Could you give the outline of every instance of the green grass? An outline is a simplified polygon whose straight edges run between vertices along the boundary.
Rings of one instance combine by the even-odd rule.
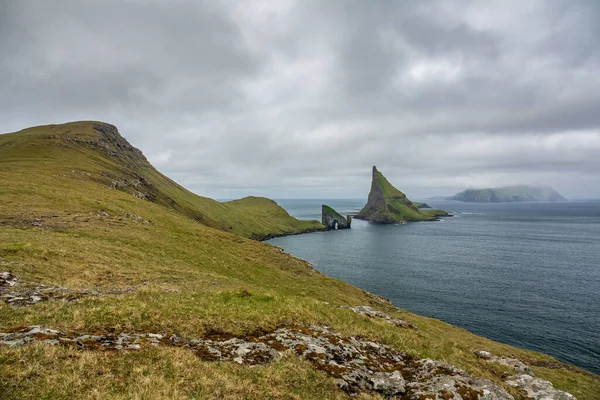
[[[251,197],[224,203],[200,196],[190,192],[156,170],[139,151],[123,149],[130,144],[120,137],[111,142],[103,141],[94,129],[97,125],[110,126],[102,123],[85,121],[58,125],[42,126],[0,136],[0,168],[14,176],[25,169],[28,173],[37,172],[35,182],[42,181],[61,189],[61,179],[75,178],[81,181],[94,181],[138,197],[143,196],[154,202],[208,226],[257,239],[263,239],[274,236],[307,232],[326,229],[317,221],[301,221],[292,217],[272,200],[258,197]]]
[[[325,213],[333,216],[341,221],[347,221],[347,218],[340,214],[335,210],[331,207],[326,205],[322,205],[322,213]]]
[[[324,324],[346,335],[358,335],[380,341],[417,357],[427,357],[450,362],[477,376],[486,377],[500,384],[504,368],[478,359],[471,352],[481,349],[546,367],[535,367],[535,372],[583,400],[593,400],[600,391],[599,376],[558,362],[548,356],[493,342],[442,322],[400,310],[359,289],[316,272],[306,262],[285,254],[274,246],[200,223],[176,207],[135,197],[127,190],[110,189],[101,171],[121,171],[125,168],[86,147],[62,147],[60,138],[41,139],[39,129],[0,137],[0,270],[9,270],[23,280],[74,288],[136,288],[134,292],[116,296],[85,297],[69,303],[48,300],[29,307],[13,307],[0,302],[0,331],[35,324],[66,331],[88,331],[111,328],[121,331],[146,331],[174,333],[186,337],[199,337],[212,331],[242,335],[287,324]],[[249,368],[228,363],[204,362],[182,349],[160,349],[126,353],[82,352],[38,344],[18,349],[0,347],[0,392],[3,399],[75,398],[122,399],[244,398],[303,399],[345,398],[332,381],[298,358],[289,356],[271,365]],[[206,201],[208,210],[200,209],[211,224],[229,219],[216,214],[212,206],[260,216],[260,222],[279,209],[266,199],[248,198],[223,204]],[[340,305],[369,305],[416,325],[419,331],[400,329],[385,322],[357,315]],[[46,128],[48,137],[65,130],[65,126]],[[239,227],[233,230],[248,233],[257,227]],[[71,133],[87,137],[71,124]]]

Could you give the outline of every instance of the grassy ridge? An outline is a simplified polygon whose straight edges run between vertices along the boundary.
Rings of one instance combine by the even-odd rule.
[[[59,125],[42,126],[0,136],[0,163],[7,169],[16,170],[20,168],[35,169],[39,171],[40,177],[50,182],[63,175],[78,174],[78,178],[92,180],[159,204],[208,226],[258,239],[281,235],[323,230],[323,226],[317,221],[301,221],[289,216],[285,210],[269,199],[254,197],[223,203],[190,192],[153,168],[140,151],[134,148],[120,136],[114,127],[108,124],[84,121]]]
[[[547,356],[496,343],[447,324],[400,310],[361,290],[318,273],[305,262],[283,253],[276,247],[199,223],[174,206],[132,196],[135,187],[113,188],[100,172],[123,173],[123,159],[117,162],[86,146],[63,147],[63,139],[39,138],[39,131],[27,138],[27,133],[0,137],[0,270],[9,270],[23,280],[74,288],[131,288],[135,291],[118,296],[86,297],[72,302],[50,301],[27,307],[13,307],[0,302],[0,331],[36,324],[67,331],[92,331],[100,329],[135,332],[139,331],[170,332],[186,337],[197,337],[216,332],[241,335],[286,324],[325,324],[346,335],[358,335],[377,340],[418,357],[429,357],[450,362],[477,376],[486,377],[500,384],[506,368],[477,359],[471,350],[483,349],[530,363],[537,375],[552,380],[555,386],[573,393],[580,400],[593,400],[600,389],[598,376],[558,362]],[[0,347],[0,392],[3,399],[46,398],[59,399],[154,398],[340,399],[345,397],[328,377],[314,371],[308,363],[290,356],[264,367],[246,368],[231,363],[203,362],[184,349],[160,349],[126,353],[82,352],[38,344],[18,349]],[[400,329],[383,321],[365,318],[338,306],[370,305],[418,326],[418,331]],[[263,199],[249,198],[229,203],[208,204],[245,213],[250,208],[263,210]],[[214,223],[226,221],[207,213]]]

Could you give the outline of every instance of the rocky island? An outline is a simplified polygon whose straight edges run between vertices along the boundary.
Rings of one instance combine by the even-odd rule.
[[[351,216],[344,217],[332,208],[326,205],[322,205],[322,223],[328,230],[345,229],[349,229],[351,226]]]
[[[436,220],[440,217],[450,215],[443,211],[418,208],[421,203],[416,204],[409,200],[404,193],[393,186],[375,166],[373,166],[372,175],[372,184],[367,203],[355,218],[384,224],[413,222],[418,221],[431,221]]]
[[[497,188],[475,189],[468,189],[445,199],[466,202],[491,203],[516,202],[560,202],[568,200],[552,188],[547,186],[539,187],[523,185],[512,186]]]

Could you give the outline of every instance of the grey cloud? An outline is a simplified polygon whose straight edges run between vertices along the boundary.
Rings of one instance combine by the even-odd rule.
[[[80,119],[97,119],[111,122],[161,170],[199,194],[222,198],[251,194],[278,197],[366,197],[372,164],[376,164],[409,195],[424,196],[450,192],[469,186],[538,182],[554,185],[568,196],[600,197],[600,188],[589,183],[600,179],[600,31],[600,7],[593,1],[460,1],[398,2],[349,0],[263,1],[121,0],[92,1],[60,0],[49,2],[0,0],[0,131],[11,131],[33,125]]]

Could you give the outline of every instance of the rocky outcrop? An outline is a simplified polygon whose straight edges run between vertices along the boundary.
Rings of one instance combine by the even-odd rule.
[[[519,374],[508,377],[505,381],[507,385],[518,388],[521,396],[525,399],[530,400],[576,400],[575,396],[563,391],[556,389],[549,381],[536,377],[530,368],[520,360],[512,358],[495,356],[486,351],[474,351],[476,356],[490,362],[495,362],[507,366],[516,370]]]
[[[0,273],[0,299],[11,306],[30,306],[44,301],[53,300],[60,300],[66,302],[74,301],[86,296],[115,295],[119,295],[136,291],[132,288],[103,290],[81,289],[73,289],[54,286],[50,286],[28,282],[24,282],[9,272],[5,271]]]
[[[405,321],[400,319],[396,319],[385,313],[380,311],[376,310],[369,306],[342,306],[342,308],[349,309],[358,314],[366,316],[372,318],[379,318],[383,319],[392,324],[396,326],[409,329],[413,329],[418,330],[415,326]]]
[[[575,396],[574,396],[569,393],[554,388],[551,382],[525,374],[521,374],[519,375],[511,376],[505,381],[509,385],[518,388],[520,393],[525,399],[538,400],[576,400]]]
[[[326,205],[322,205],[322,223],[328,230],[343,229],[351,229],[351,216],[344,217],[332,208]]]
[[[370,392],[389,397],[396,397],[407,400],[438,399],[501,400],[515,400],[505,390],[489,380],[474,378],[458,368],[443,362],[427,359],[416,359],[385,345],[360,338],[343,336],[323,326],[285,326],[260,336],[234,337],[224,335],[189,339],[166,333],[153,332],[132,333],[96,330],[92,333],[68,333],[37,326],[32,326],[10,332],[0,333],[0,345],[19,346],[38,341],[51,345],[68,346],[82,350],[99,350],[132,351],[161,346],[170,346],[188,349],[204,360],[211,361],[230,361],[245,365],[267,364],[279,358],[282,352],[290,352],[307,360],[318,370],[330,376],[341,389],[349,393]]]
[[[359,213],[354,217],[356,218],[384,224],[403,223],[414,221],[429,221],[436,220],[441,216],[449,216],[446,212],[438,210],[425,210],[421,209],[406,197],[406,195],[394,187],[374,166],[372,172],[372,184],[367,203]]]

